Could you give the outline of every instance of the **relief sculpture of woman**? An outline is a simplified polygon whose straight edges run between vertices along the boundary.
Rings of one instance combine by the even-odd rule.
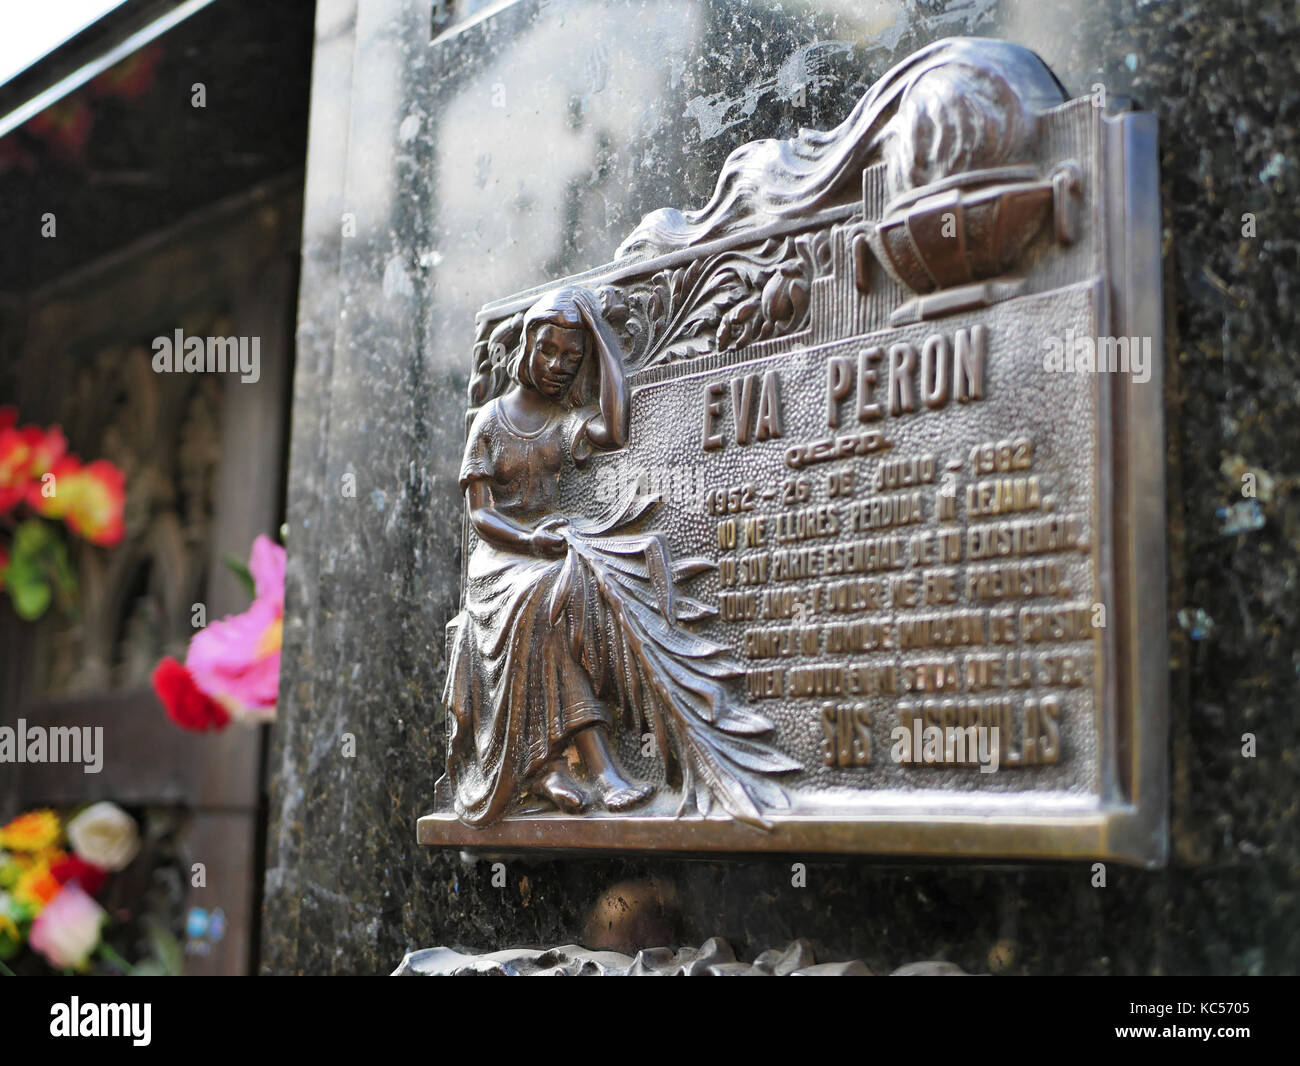
[[[679,583],[712,567],[706,560],[673,561],[663,534],[635,530],[659,498],[632,492],[601,518],[558,514],[561,478],[599,452],[627,445],[631,411],[620,343],[592,291],[572,285],[543,297],[523,314],[518,343],[507,359],[510,388],[480,407],[469,432],[459,479],[474,536],[467,565],[464,606],[455,623],[444,702],[449,716],[448,770],[458,816],[471,826],[493,823],[532,796],[571,814],[597,806],[616,813],[644,804],[655,788],[632,780],[617,760],[614,732],[621,724],[655,736],[665,768],[675,768],[684,803],[703,789],[738,817],[761,823],[760,804],[781,803],[781,789],[750,774],[793,769],[794,763],[754,739],[772,725],[728,700],[727,682],[739,673],[726,648],[691,632],[681,624],[711,616],[712,610],[678,593]]]
[[[560,476],[567,456],[623,446],[627,440],[629,405],[618,343],[587,289],[567,288],[537,302],[524,316],[523,339],[508,367],[513,387],[481,409],[471,428],[459,479],[478,541],[469,559],[465,618],[455,650],[449,688],[456,732],[453,751],[458,767],[457,809],[468,822],[492,821],[524,790],[531,790],[566,811],[582,810],[596,798],[609,809],[622,810],[646,799],[652,788],[628,782],[609,747],[609,712],[594,693],[589,676],[573,655],[565,631],[548,620],[549,597],[564,565],[566,520],[556,516]],[[594,410],[566,402],[586,359],[597,358],[601,404]],[[588,771],[591,792],[571,776],[562,753],[572,741]]]

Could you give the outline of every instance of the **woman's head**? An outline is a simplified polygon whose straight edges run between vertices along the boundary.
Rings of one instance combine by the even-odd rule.
[[[598,311],[593,307],[583,308],[581,302],[591,300],[590,294],[578,287],[567,287],[547,294],[530,307],[524,317],[521,341],[509,365],[509,376],[523,387],[532,389],[559,403],[567,397],[584,366],[591,348],[591,334],[587,316]]]

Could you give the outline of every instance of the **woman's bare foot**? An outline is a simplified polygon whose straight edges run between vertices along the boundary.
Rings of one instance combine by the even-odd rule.
[[[607,767],[603,773],[593,776],[592,782],[606,810],[613,812],[625,810],[642,803],[654,793],[654,786],[629,782],[611,767]]]
[[[646,800],[654,791],[653,785],[632,783],[623,776],[608,742],[603,725],[597,724],[584,729],[575,735],[574,744],[586,769],[589,782],[596,791],[605,809],[612,812],[626,810]]]
[[[580,786],[566,770],[556,768],[542,775],[535,785],[533,791],[540,796],[551,801],[559,810],[569,813],[579,813],[590,805],[591,797],[587,791]]]

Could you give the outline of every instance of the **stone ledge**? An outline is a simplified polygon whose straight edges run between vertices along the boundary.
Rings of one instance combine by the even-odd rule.
[[[906,812],[854,818],[775,814],[767,831],[726,818],[676,817],[654,813],[609,815],[538,814],[508,817],[481,829],[465,825],[453,813],[432,813],[417,819],[417,840],[420,845],[453,848],[484,854],[512,854],[544,848],[554,854],[627,852],[662,853],[804,854],[823,853],[1002,859],[1110,859],[1147,866],[1146,827],[1129,808],[1111,808],[1092,813],[1068,813],[990,818],[986,811],[963,814]]]

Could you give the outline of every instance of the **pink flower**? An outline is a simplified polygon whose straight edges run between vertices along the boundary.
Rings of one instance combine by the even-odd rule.
[[[60,889],[34,920],[29,935],[29,942],[32,948],[42,954],[52,966],[62,969],[83,967],[99,943],[101,926],[107,917],[106,912],[75,882],[69,882]]]
[[[255,601],[266,601],[272,604],[278,614],[283,615],[286,557],[285,549],[263,534],[255,539],[250,552],[249,569],[254,579],[255,591]]]
[[[255,599],[248,611],[210,624],[192,638],[185,665],[198,688],[218,702],[235,718],[268,720],[273,716],[278,694],[284,592],[285,551],[265,536],[259,536],[253,544],[248,565],[255,584]]]

